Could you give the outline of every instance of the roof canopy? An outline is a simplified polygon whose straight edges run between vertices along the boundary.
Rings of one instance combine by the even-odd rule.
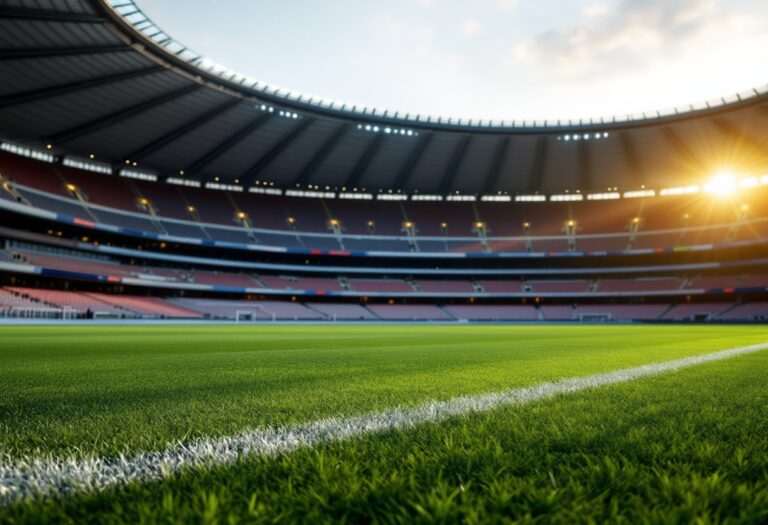
[[[426,193],[552,193],[567,190],[634,189],[645,185],[658,187],[699,183],[714,171],[726,168],[747,173],[768,171],[768,96],[754,91],[753,96],[681,113],[648,115],[638,120],[612,119],[582,123],[495,123],[443,121],[337,106],[279,92],[215,66],[169,38],[141,15],[99,0],[74,0],[64,3],[21,0],[16,7],[0,7],[0,138],[37,146],[50,146],[55,154],[69,154],[149,170],[163,176],[176,176],[248,186],[266,181],[283,188],[317,186],[335,188],[397,189]]]

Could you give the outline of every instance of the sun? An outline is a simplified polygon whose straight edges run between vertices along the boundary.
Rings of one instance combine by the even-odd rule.
[[[734,194],[737,188],[737,181],[735,176],[730,171],[723,171],[716,173],[704,187],[705,191],[712,194],[723,197],[728,197]]]

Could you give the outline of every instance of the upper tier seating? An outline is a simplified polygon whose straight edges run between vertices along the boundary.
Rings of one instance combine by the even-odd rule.
[[[590,281],[579,280],[581,281],[530,281],[529,283],[533,292],[538,293],[586,293],[589,289],[590,285]]]
[[[397,293],[399,292],[410,293],[414,291],[410,285],[404,281],[400,280],[377,280],[355,279],[350,279],[349,283],[353,290],[361,292],[384,292]]]
[[[666,248],[768,238],[768,222],[739,225],[741,220],[767,216],[765,189],[756,189],[740,197],[738,202],[722,202],[707,196],[659,197],[598,202],[592,201],[566,203],[420,202],[363,201],[281,197],[191,188],[101,175],[38,162],[0,152],[0,171],[12,181],[44,192],[20,191],[33,205],[63,214],[144,231],[231,242],[330,250],[453,252],[511,251],[556,252],[580,251],[599,252],[628,249]],[[364,236],[358,238],[315,235],[330,233],[330,220],[337,220],[342,234]],[[385,239],[381,235],[408,237],[403,224],[411,221],[417,237],[411,240]],[[76,186],[89,206],[75,200],[66,188],[68,184]],[[515,236],[519,239],[485,239],[489,236]],[[148,199],[151,207],[139,206],[140,199]],[[272,232],[254,231],[248,228],[276,230]],[[749,202],[747,211],[742,210],[743,201]],[[91,205],[107,206],[108,211]],[[150,207],[160,218],[152,217]],[[244,221],[236,216],[244,212]],[[162,217],[186,222],[173,222]],[[554,239],[541,236],[559,236]]]
[[[640,279],[606,279],[599,282],[597,292],[632,292],[655,291],[667,291],[680,289],[681,281],[675,278],[644,278]]]
[[[421,280],[416,283],[421,292],[432,293],[471,293],[475,291],[473,283],[468,281],[431,281]]]

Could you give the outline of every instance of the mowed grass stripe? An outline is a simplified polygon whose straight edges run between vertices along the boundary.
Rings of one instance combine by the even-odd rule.
[[[0,398],[0,452],[14,459],[32,455],[116,457],[145,450],[162,450],[168,443],[236,434],[251,428],[282,427],[333,417],[384,411],[398,406],[413,407],[427,402],[527,386],[706,353],[766,341],[763,327],[725,326],[598,326],[402,326],[182,327],[115,327],[48,327],[0,329],[0,382],[4,390]]]
[[[30,459],[26,461],[8,462],[0,466],[0,500],[6,504],[35,497],[60,496],[107,489],[133,483],[145,483],[164,479],[188,469],[202,469],[231,464],[249,455],[272,455],[325,443],[342,441],[372,433],[409,428],[419,424],[441,422],[454,417],[497,409],[506,406],[523,404],[603,386],[617,384],[767,350],[768,342],[658,363],[509,390],[504,392],[459,397],[446,401],[436,401],[412,408],[403,408],[349,418],[333,418],[283,428],[257,430],[230,437],[197,440],[161,451],[140,453],[134,456],[115,459],[94,458]]]

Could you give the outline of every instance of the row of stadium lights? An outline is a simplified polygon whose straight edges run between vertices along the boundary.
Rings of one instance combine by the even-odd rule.
[[[707,184],[667,188],[658,191],[646,189],[644,185],[638,190],[619,192],[617,187],[610,187],[604,192],[582,194],[581,190],[576,190],[574,194],[567,190],[562,194],[543,195],[535,194],[510,196],[508,192],[499,192],[494,195],[483,195],[478,198],[484,202],[572,202],[587,200],[614,200],[624,198],[639,198],[659,196],[691,195],[702,192],[720,195],[729,195],[740,189],[748,189],[768,184],[768,175],[738,179],[732,174],[723,172],[716,174]],[[283,191],[275,187],[274,181],[256,181],[248,192],[303,197],[373,199],[374,195],[366,193],[366,188],[350,188],[342,187],[339,194],[334,193],[339,187],[324,186],[324,192],[320,185],[309,184],[306,191],[300,189]],[[479,200],[476,195],[461,195],[458,191],[454,194],[445,196],[413,193],[409,196],[400,189],[378,189],[377,200],[450,201],[463,201],[467,202]],[[62,159],[63,165],[75,169],[111,175],[114,171],[108,163],[95,162],[95,154],[89,154],[89,161],[67,156]],[[47,152],[7,142],[0,142],[0,150],[49,163],[55,162],[55,156]],[[127,167],[119,170],[118,174],[123,177],[152,181],[158,181],[158,175],[129,168],[137,166],[137,161],[124,160]],[[239,179],[234,179],[234,184],[221,183],[218,175],[213,182],[204,183],[206,188],[241,192],[245,189],[239,185]],[[183,179],[184,170],[179,170],[179,177],[168,177],[165,182],[173,184],[200,188],[204,184],[194,180]],[[45,149],[52,150],[52,144],[47,144]]]
[[[487,233],[488,224],[483,221],[477,221],[472,223],[474,230],[479,233]],[[579,222],[573,219],[569,219],[563,223],[563,227],[574,233],[579,226]],[[407,230],[414,230],[417,226],[415,222],[408,220],[401,223],[402,227]],[[338,228],[342,226],[342,222],[338,219],[332,218],[327,221],[328,225],[334,228]],[[237,211],[234,216],[241,221],[245,220],[250,217],[246,212]],[[519,224],[526,232],[531,230],[533,224],[529,221],[525,221]],[[633,217],[630,222],[631,225],[640,225],[644,220],[640,217]],[[295,226],[297,221],[295,217],[289,216],[285,219],[290,226]],[[440,230],[447,231],[450,223],[444,222],[440,222]],[[366,225],[370,228],[375,228],[375,221],[369,219]],[[141,205],[146,206],[150,204],[147,200],[143,198],[138,201]],[[193,213],[197,211],[195,207],[190,205],[186,208],[188,212]],[[749,211],[749,206],[745,204],[741,206],[741,211]],[[686,213],[681,217],[685,220],[689,219],[690,215]]]
[[[274,113],[277,111],[277,115],[284,118],[288,118],[296,120],[300,118],[300,116],[298,113],[289,111],[281,110],[276,110],[273,106],[270,106],[263,104],[255,106],[256,108],[264,112],[270,113]]]
[[[570,219],[564,222],[564,228],[574,233],[579,224],[576,220]],[[483,221],[478,221],[472,224],[478,233],[483,233],[487,232],[487,224]],[[337,228],[341,227],[342,223],[339,219],[332,218],[328,220],[328,225],[333,228]],[[413,221],[406,220],[402,224],[403,228],[407,230],[411,230],[415,229],[416,225]],[[241,211],[237,211],[235,216],[238,220],[243,221],[249,219],[248,213]],[[146,198],[142,197],[136,200],[140,206],[147,207],[151,206],[151,202]],[[66,184],[67,190],[74,193],[80,191],[74,184]],[[644,220],[638,216],[631,219],[631,225],[639,225]],[[531,229],[532,223],[528,221],[521,222],[523,230],[528,231]],[[197,213],[197,208],[192,205],[188,205],[186,209],[188,213],[193,214]],[[290,216],[285,221],[291,226],[295,226],[296,220],[294,217]],[[448,222],[441,222],[440,227],[442,231],[447,231],[448,227]],[[740,207],[742,212],[749,211],[749,206],[745,204]],[[369,228],[375,227],[375,222],[368,219],[367,224]],[[689,219],[689,214],[685,213],[682,218],[685,220]]]
[[[569,134],[558,136],[557,140],[566,142],[570,141],[589,140],[594,140],[607,139],[611,135],[607,132],[598,132],[592,134],[588,133],[580,134]]]
[[[362,131],[376,133],[383,133],[387,135],[395,135],[412,137],[415,136],[419,136],[419,133],[411,129],[399,128],[394,128],[387,126],[380,126],[373,124],[358,124],[357,129]]]

